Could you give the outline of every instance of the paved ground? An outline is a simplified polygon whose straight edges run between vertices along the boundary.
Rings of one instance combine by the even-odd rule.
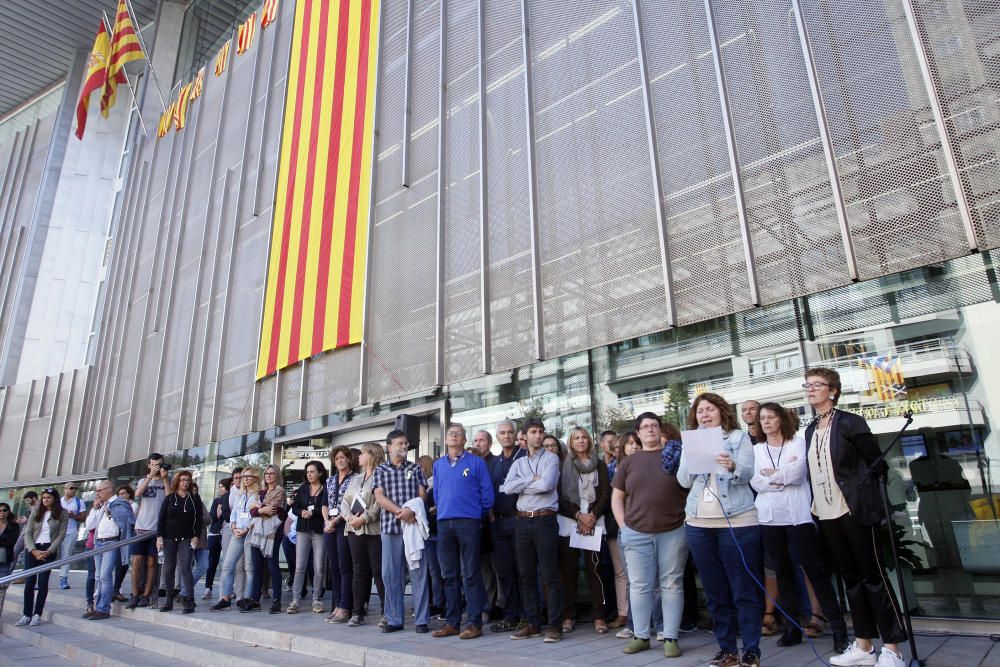
[[[706,664],[717,650],[713,636],[705,630],[681,636],[681,644],[684,654],[681,658],[668,661],[663,658],[661,644],[654,642],[651,650],[630,657],[620,653],[624,642],[611,634],[597,635],[590,624],[581,624],[575,632],[566,635],[562,643],[547,645],[538,640],[511,641],[508,635],[486,632],[481,639],[463,641],[456,638],[437,639],[414,633],[410,623],[404,632],[386,635],[379,632],[374,623],[358,628],[327,624],[323,616],[309,612],[307,607],[297,615],[270,615],[265,612],[242,614],[236,611],[208,612],[209,602],[199,600],[198,610],[191,616],[169,615],[178,628],[186,627],[218,635],[230,633],[251,642],[255,626],[264,632],[292,634],[291,646],[309,646],[310,640],[317,645],[335,642],[342,647],[362,647],[401,654],[399,664],[407,664],[406,655],[454,664],[500,665],[506,667],[568,664],[634,666],[668,662],[671,667],[686,667]],[[988,637],[962,637],[950,635],[918,636],[918,651],[931,667],[1000,667],[1000,648]],[[828,635],[814,645],[822,660],[816,657],[809,643],[789,648],[778,648],[775,638],[765,639],[762,645],[764,665],[779,667],[822,666],[831,654],[832,642]],[[59,591],[54,585],[50,598],[55,604],[83,606],[83,577],[75,574],[71,579],[73,591]],[[5,612],[16,612],[20,603],[20,590],[11,588]],[[954,632],[962,632],[962,622],[956,621]],[[112,619],[104,623],[127,622]],[[334,660],[339,656],[323,653]],[[164,626],[157,624],[157,629],[162,632]],[[219,624],[214,631],[207,628]]]

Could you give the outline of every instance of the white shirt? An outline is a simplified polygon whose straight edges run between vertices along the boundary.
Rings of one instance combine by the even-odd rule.
[[[95,530],[95,539],[113,539],[119,536],[119,530],[110,513],[107,509],[110,501],[99,509],[95,508],[88,514],[85,525],[87,531]]]
[[[807,464],[806,444],[803,438],[797,436],[779,447],[761,443],[754,446],[754,474],[749,484],[758,492],[755,502],[759,524],[780,526],[805,524],[812,521],[810,508],[812,500],[810,488],[806,478]],[[771,476],[762,475],[761,469],[777,469]]]
[[[34,541],[36,544],[51,544],[52,541],[50,532],[49,521],[51,517],[51,511],[46,511],[42,519],[40,529]]]
[[[85,508],[85,504],[80,499],[76,497],[68,499],[64,496],[60,498],[60,502],[63,509],[69,511],[79,514],[83,512]],[[75,540],[79,526],[79,521],[74,519],[68,519],[67,524],[67,530],[66,534]]]

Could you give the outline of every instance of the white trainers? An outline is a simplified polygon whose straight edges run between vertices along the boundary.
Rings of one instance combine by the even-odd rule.
[[[857,646],[857,641],[851,643],[845,651],[839,655],[831,657],[829,661],[831,665],[838,667],[867,666],[872,667],[877,664],[877,657],[874,649],[868,653]]]
[[[905,663],[902,658],[902,656],[884,647],[881,650],[877,663],[877,667],[906,667]]]
[[[22,616],[15,624],[15,626],[26,626],[30,623],[30,618],[27,616]]]
[[[34,615],[33,615],[29,624],[31,626],[39,626],[41,623],[40,615],[36,614]]]
[[[633,631],[626,627],[624,627],[616,633],[615,637],[621,639],[629,639],[633,638]]]
[[[660,642],[664,642],[666,640],[666,636],[664,632],[661,631],[656,634],[656,641]]]

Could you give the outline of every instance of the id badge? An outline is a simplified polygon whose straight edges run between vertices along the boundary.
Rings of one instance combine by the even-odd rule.
[[[307,506],[307,510],[311,512],[313,512],[315,506],[311,504]]]
[[[827,480],[827,476],[825,471],[817,471],[815,478],[817,482],[821,484],[825,484]]]
[[[244,520],[249,520],[250,518],[250,513],[248,512],[240,512],[239,515],[239,519]]]
[[[703,502],[711,503],[715,501],[715,497],[712,492],[710,488],[706,486],[703,492]]]

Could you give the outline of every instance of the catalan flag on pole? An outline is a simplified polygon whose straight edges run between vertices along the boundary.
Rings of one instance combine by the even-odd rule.
[[[77,123],[76,136],[82,140],[88,116],[90,96],[93,92],[104,88],[107,74],[107,66],[111,48],[111,43],[103,21],[101,20],[88,61],[88,65],[76,111]]]
[[[202,67],[198,72],[194,81],[190,96],[190,100],[194,100],[201,96],[203,90],[206,71],[206,67]]]
[[[115,23],[112,30],[111,44],[104,92],[101,101],[101,110],[104,117],[108,117],[109,110],[115,102],[118,83],[124,81],[124,74],[122,70],[127,63],[144,59],[144,55],[130,15],[125,0],[119,0],[116,15]]]
[[[284,124],[278,167],[278,181],[257,374],[258,379],[322,351],[357,343],[361,340],[365,264],[368,239],[368,210],[374,143],[375,64],[378,45],[379,0],[300,0],[296,5]]]
[[[261,10],[262,14],[261,19],[261,29],[266,28],[276,20],[279,2],[278,0],[265,0]]]
[[[220,76],[225,72],[228,61],[229,53],[231,47],[232,39],[226,41],[217,54],[215,61],[215,66],[214,73],[216,77]]]
[[[257,13],[255,10],[244,23],[239,26],[237,36],[237,54],[242,55],[252,46],[256,32],[257,26]]]
[[[874,386],[874,393],[879,399],[884,401],[895,400],[906,395],[906,386],[899,357],[885,356],[874,356],[869,358],[864,358],[860,360],[862,367],[870,371]]]
[[[176,131],[179,132],[183,130],[186,124],[186,119],[190,97],[194,82],[192,81],[180,88],[177,101],[174,107],[173,120]]]
[[[173,123],[174,109],[175,103],[171,103],[161,115],[158,126],[157,137],[160,138],[166,136]]]

